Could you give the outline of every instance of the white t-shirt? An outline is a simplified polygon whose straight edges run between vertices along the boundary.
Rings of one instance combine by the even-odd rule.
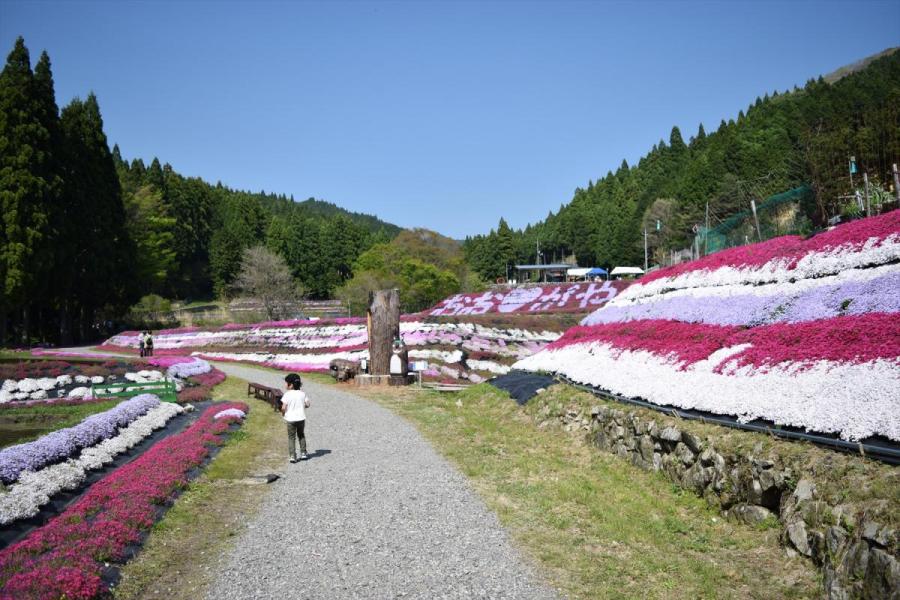
[[[305,403],[307,396],[303,390],[289,390],[282,396],[281,401],[286,407],[283,419],[289,422],[296,422],[305,420]]]

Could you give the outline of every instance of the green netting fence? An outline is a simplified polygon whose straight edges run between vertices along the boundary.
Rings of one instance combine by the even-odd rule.
[[[757,215],[759,222],[758,231],[751,209],[732,215],[715,227],[707,229],[701,226],[695,238],[695,248],[698,254],[709,254],[726,248],[743,245],[784,235],[810,233],[811,223],[807,215],[809,203],[814,202],[814,191],[806,185],[769,197],[757,204]]]

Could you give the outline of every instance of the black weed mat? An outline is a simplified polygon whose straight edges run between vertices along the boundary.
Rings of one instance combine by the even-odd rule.
[[[537,390],[541,389],[545,389],[558,382],[552,376],[546,375],[541,375],[525,371],[516,371],[511,371],[507,374],[491,379],[488,383],[507,392],[519,405],[523,405],[529,400],[537,394]]]
[[[128,451],[116,456],[114,460],[100,469],[87,472],[85,480],[77,490],[67,491],[54,495],[49,503],[44,505],[36,516],[14,522],[0,529],[0,550],[24,538],[33,530],[42,526],[54,517],[58,515],[87,492],[93,484],[122,466],[133,461],[161,440],[184,431],[189,425],[196,421],[211,401],[192,403],[195,408],[193,412],[181,414],[171,419],[164,428],[156,431]]]

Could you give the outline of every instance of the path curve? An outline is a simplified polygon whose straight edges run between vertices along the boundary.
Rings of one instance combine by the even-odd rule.
[[[457,470],[435,452],[408,422],[370,401],[331,387],[304,381],[304,388],[313,400],[308,417],[308,441],[312,459],[288,465],[285,439],[284,477],[272,485],[258,514],[236,541],[232,550],[219,558],[218,572],[208,594],[209,599],[285,598],[337,600],[363,598],[501,598],[543,599],[558,598],[557,592],[540,581],[515,548],[493,512],[489,511]],[[284,375],[228,363],[216,363],[216,367],[230,375],[282,388]]]

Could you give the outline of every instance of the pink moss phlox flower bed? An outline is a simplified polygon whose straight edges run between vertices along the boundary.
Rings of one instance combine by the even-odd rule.
[[[596,309],[615,297],[619,292],[628,286],[630,282],[618,281],[607,281],[591,283],[568,283],[550,284],[538,286],[513,288],[507,291],[490,291],[481,293],[457,294],[440,302],[426,313],[432,316],[478,315],[494,313],[530,313],[535,314],[548,313],[583,312]]]
[[[34,356],[51,356],[71,358],[104,359],[102,358],[120,358],[114,354],[99,352],[88,353],[56,350],[39,348],[30,349],[30,353]],[[119,350],[117,347],[115,350]]]
[[[857,221],[804,240],[793,235],[722,252],[646,276],[541,351],[516,363],[513,368],[564,374],[571,379],[627,397],[640,398],[662,405],[735,416],[744,422],[759,419],[856,440],[878,435],[900,442],[900,210]]]
[[[186,485],[188,472],[201,464],[209,454],[211,446],[221,444],[223,435],[231,424],[241,420],[233,415],[215,420],[214,415],[224,410],[236,409],[246,413],[248,406],[243,403],[219,403],[207,409],[199,419],[183,432],[160,441],[140,457],[94,484],[86,494],[57,517],[31,533],[24,539],[0,551],[0,599],[9,600],[68,598],[72,600],[100,597],[109,591],[101,576],[107,564],[126,560],[128,546],[140,543],[143,533],[151,527],[160,509]]]
[[[865,315],[840,317],[793,324],[783,323],[750,328],[655,320],[647,320],[591,326],[576,326],[567,331],[563,337],[548,346],[546,350],[554,350],[575,344],[604,343],[619,351],[647,351],[669,360],[683,369],[704,360],[719,349],[749,344],[747,348],[731,356],[732,361],[719,365],[719,372],[726,363],[732,368],[747,366],[759,368],[788,363],[801,367],[820,361],[855,364],[880,359],[900,358],[900,319],[896,314],[870,313]]]

